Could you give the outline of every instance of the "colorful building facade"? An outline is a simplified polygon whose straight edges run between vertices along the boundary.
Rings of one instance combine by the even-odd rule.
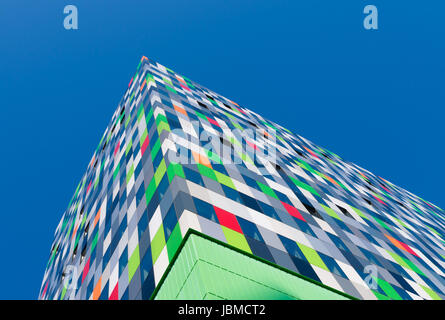
[[[96,150],[56,230],[39,296],[43,299],[261,298],[320,299],[350,298],[365,299],[445,299],[445,212],[438,207],[268,120],[238,104],[153,61],[143,57]],[[207,263],[198,270],[187,264],[187,254]],[[242,262],[256,267],[249,273],[237,268]],[[185,286],[187,276],[192,274],[197,280]],[[224,286],[217,279],[227,279]],[[248,282],[235,281],[240,277]]]

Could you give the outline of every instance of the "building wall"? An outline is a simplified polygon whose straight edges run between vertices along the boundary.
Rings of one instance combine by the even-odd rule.
[[[193,229],[335,289],[361,299],[445,299],[444,260],[445,214],[440,208],[345,160],[282,127],[153,61],[143,57],[96,150],[55,232],[55,237],[39,295],[39,299],[146,299],[150,297],[189,228]],[[295,127],[307,120],[295,118]]]

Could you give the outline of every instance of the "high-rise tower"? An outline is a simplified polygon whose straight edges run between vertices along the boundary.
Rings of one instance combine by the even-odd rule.
[[[360,299],[445,299],[445,212],[438,207],[349,162],[278,125],[155,62],[143,57],[58,226],[39,295],[39,299],[131,299],[200,298],[339,299],[354,297]]]

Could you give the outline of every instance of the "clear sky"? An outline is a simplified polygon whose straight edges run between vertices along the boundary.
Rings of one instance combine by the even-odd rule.
[[[37,298],[55,229],[96,147],[142,56],[147,56],[314,142],[440,206],[445,208],[444,182],[445,32],[443,1],[321,0],[223,0],[152,1],[74,0],[2,0],[0,6],[0,99],[2,123],[0,127],[2,182],[0,186],[1,204],[0,243],[2,255],[0,267],[1,281],[0,298],[31,299]],[[368,4],[375,4],[379,11],[379,29],[370,31],[363,29],[363,8]],[[63,26],[63,7],[69,4],[77,5],[79,13],[79,29],[67,31]]]

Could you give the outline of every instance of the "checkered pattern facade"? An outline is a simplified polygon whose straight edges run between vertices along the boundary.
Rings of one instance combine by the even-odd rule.
[[[153,61],[143,57],[70,202],[57,227],[39,295],[39,299],[149,299],[177,250],[186,232],[190,228],[360,299],[445,299],[445,212],[438,207],[268,120],[228,99]],[[252,156],[252,152],[273,147],[276,151],[275,157]],[[188,152],[189,162],[173,161],[180,150]],[[247,128],[258,133],[253,139],[239,134]],[[231,151],[231,159],[227,159],[217,145],[227,146]],[[199,138],[203,131],[208,137],[205,142]]]

